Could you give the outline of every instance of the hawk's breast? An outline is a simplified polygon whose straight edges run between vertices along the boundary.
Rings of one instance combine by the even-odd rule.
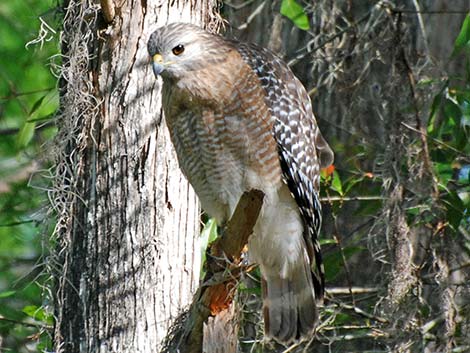
[[[265,102],[265,91],[261,86],[258,78],[237,52],[233,51],[224,61],[207,68],[192,72],[176,84],[164,86],[164,109],[172,140],[176,150],[181,168],[201,200],[203,208],[210,214],[223,221],[230,217],[242,193],[248,189],[255,188],[268,192],[278,189],[281,185],[281,172],[276,143],[272,134],[272,116]]]

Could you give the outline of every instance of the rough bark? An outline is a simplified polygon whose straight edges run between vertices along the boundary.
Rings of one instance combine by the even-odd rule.
[[[238,315],[236,305],[231,305],[230,307],[222,311],[213,317],[209,317],[205,326],[204,324],[203,335],[203,353],[238,353],[238,332],[239,328]]]
[[[53,201],[58,217],[56,236],[55,262],[57,266],[55,295],[56,325],[54,335],[56,352],[157,352],[172,320],[190,301],[197,285],[200,266],[199,229],[199,206],[195,194],[179,170],[162,116],[160,92],[161,81],[155,79],[151,69],[146,47],[148,37],[155,28],[169,22],[182,21],[209,25],[213,17],[211,0],[106,2],[115,12],[114,17],[107,14],[105,22],[99,5],[86,1],[70,0],[64,4],[65,16],[62,46],[63,58],[61,84],[61,112],[57,122],[59,129],[56,185]]]

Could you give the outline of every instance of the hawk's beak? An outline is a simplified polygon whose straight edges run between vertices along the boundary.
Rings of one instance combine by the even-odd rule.
[[[154,74],[157,76],[161,74],[164,71],[165,67],[163,60],[163,58],[161,54],[156,54],[152,57],[153,65],[152,63]]]

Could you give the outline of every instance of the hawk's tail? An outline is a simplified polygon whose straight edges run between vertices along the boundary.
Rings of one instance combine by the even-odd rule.
[[[312,281],[312,274],[308,265],[304,263],[289,274],[288,278],[284,278],[268,276],[262,280],[264,317],[265,327],[265,334],[283,343],[290,343],[293,341],[312,334],[316,326],[318,316],[317,312],[314,288]]]

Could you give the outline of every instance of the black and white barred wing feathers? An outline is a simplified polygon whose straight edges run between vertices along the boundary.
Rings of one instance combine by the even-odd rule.
[[[322,299],[324,290],[324,273],[318,240],[318,236],[321,225],[321,207],[318,196],[320,177],[320,168],[329,166],[333,161],[333,152],[321,134],[314,117],[310,99],[305,89],[286,64],[269,51],[251,44],[242,44],[238,43],[237,48],[242,57],[250,66],[257,75],[262,86],[266,90],[265,102],[271,111],[272,117],[273,135],[277,143],[280,162],[284,179],[295,199],[299,207],[306,231],[304,237],[311,266],[314,289],[317,299]]]

